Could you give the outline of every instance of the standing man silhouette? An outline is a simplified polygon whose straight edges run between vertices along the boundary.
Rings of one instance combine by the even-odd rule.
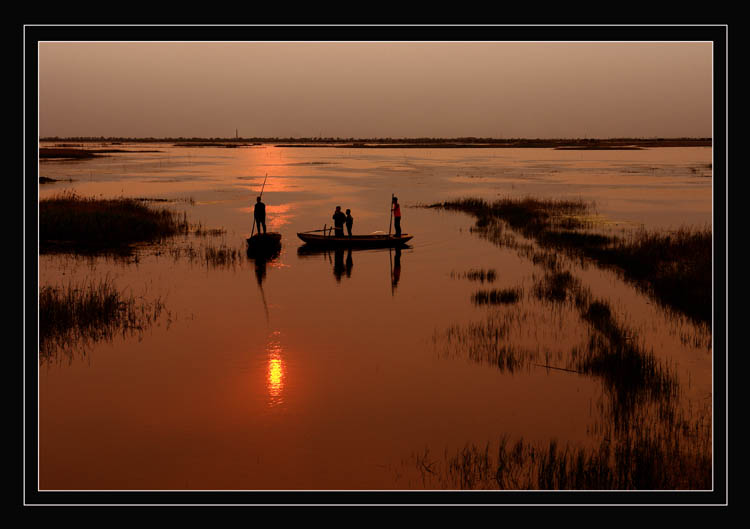
[[[400,206],[398,203],[398,199],[394,196],[392,199],[392,209],[394,218],[395,236],[400,238],[401,234],[401,217]]]
[[[254,208],[254,221],[258,228],[258,234],[262,233],[261,232],[261,227],[262,225],[264,235],[266,233],[265,210],[265,203],[261,202],[261,198],[262,197],[258,196]]]

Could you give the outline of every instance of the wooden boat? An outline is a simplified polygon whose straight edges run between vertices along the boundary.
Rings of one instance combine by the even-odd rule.
[[[316,230],[314,231],[297,233],[298,237],[307,244],[319,247],[326,247],[333,248],[337,247],[348,248],[372,248],[395,247],[401,246],[413,238],[413,235],[405,234],[399,236],[383,234],[379,234],[343,236],[339,237],[327,234],[327,232],[319,233],[324,230]]]
[[[281,248],[281,233],[269,232],[268,233],[256,234],[249,238],[247,238],[247,250],[249,254],[258,253],[271,253]]]

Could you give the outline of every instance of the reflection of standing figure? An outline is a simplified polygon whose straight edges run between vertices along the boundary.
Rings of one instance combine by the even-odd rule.
[[[255,258],[255,271],[256,277],[258,284],[262,286],[262,283],[266,276],[266,259]]]
[[[395,236],[400,238],[401,234],[401,217],[400,206],[398,203],[398,199],[394,196],[392,199],[392,209],[394,218]]]
[[[333,271],[337,281],[340,281],[345,269],[344,260],[344,248],[336,248],[334,252],[334,267]]]
[[[349,248],[347,253],[346,264],[346,274],[347,278],[351,278],[351,273],[353,266],[352,252],[351,248]]]
[[[396,246],[395,251],[395,256],[393,269],[392,274],[392,286],[396,287],[398,283],[400,278],[401,268],[400,260],[401,256],[401,248]]]
[[[265,210],[265,203],[261,202],[261,198],[262,197],[258,196],[254,209],[254,221],[258,228],[258,234],[262,233],[261,232],[261,226],[264,234],[266,233]]]

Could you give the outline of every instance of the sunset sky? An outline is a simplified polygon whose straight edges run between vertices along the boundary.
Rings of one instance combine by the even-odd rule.
[[[236,128],[241,137],[454,137],[467,136],[506,138],[603,137],[712,137],[712,44],[708,42],[589,43],[577,42],[39,42],[39,136],[172,137],[234,137]]]

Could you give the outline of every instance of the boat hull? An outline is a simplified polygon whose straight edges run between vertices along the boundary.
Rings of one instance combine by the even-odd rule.
[[[384,235],[356,235],[339,237],[310,233],[297,233],[298,237],[307,244],[318,247],[325,247],[334,248],[338,247],[347,248],[372,248],[395,247],[402,246],[414,237],[408,234],[402,234],[400,237]]]
[[[281,245],[281,233],[270,232],[268,233],[260,234],[256,234],[249,238],[247,238],[247,247],[248,255],[261,254],[270,254],[280,249]]]

